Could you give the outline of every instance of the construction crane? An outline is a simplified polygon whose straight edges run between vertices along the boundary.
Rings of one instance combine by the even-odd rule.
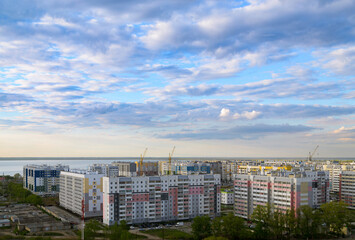
[[[145,156],[148,149],[149,148],[146,148],[143,154],[140,155],[139,170],[139,175],[142,176],[143,174],[143,161]]]
[[[319,146],[318,144],[311,155],[311,152],[309,152],[309,155],[308,160],[309,162],[313,160],[312,159],[314,155],[319,147]]]
[[[175,147],[176,146],[174,146],[171,153],[169,153],[169,168],[168,172],[169,170],[168,175],[172,175],[171,166],[171,160],[174,153]]]

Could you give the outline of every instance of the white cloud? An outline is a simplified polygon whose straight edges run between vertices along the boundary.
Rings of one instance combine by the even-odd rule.
[[[334,73],[342,75],[354,75],[355,55],[355,46],[349,45],[351,46],[345,46],[329,51],[327,51],[315,52],[315,55],[319,57],[321,62],[322,67],[331,71]]]
[[[220,112],[220,115],[218,115],[222,118],[225,118],[229,116],[230,112],[231,111],[227,108],[222,108]]]
[[[260,116],[261,114],[262,113],[254,110],[249,112],[247,111],[245,111],[241,113],[235,113],[233,116],[234,119],[246,119],[251,120],[256,118]]]

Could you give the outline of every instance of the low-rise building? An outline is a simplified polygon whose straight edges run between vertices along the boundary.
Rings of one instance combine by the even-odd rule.
[[[234,204],[234,191],[221,191],[221,204]]]
[[[69,171],[69,166],[59,165],[54,166],[44,165],[38,165],[32,164],[30,165],[25,165],[23,168],[23,187],[29,190],[33,193],[39,195],[53,195],[59,193],[59,181],[60,171]]]
[[[84,170],[73,170],[70,172],[66,172],[62,171],[60,175],[60,185],[59,202],[61,206],[77,214],[82,215],[82,208],[84,208],[84,217],[91,217],[102,216],[102,206],[103,202],[102,197],[103,180],[104,174],[99,174],[96,172],[91,172]]]
[[[220,205],[221,201],[220,190],[220,183],[221,185],[220,175],[169,175],[165,176],[151,176],[133,177],[103,178],[103,222],[108,225],[124,220],[131,224],[150,222],[157,222],[190,219],[202,215],[214,217],[220,215]]]

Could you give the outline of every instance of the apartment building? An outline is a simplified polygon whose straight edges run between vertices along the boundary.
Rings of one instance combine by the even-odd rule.
[[[150,162],[144,161],[146,162],[143,162],[142,166],[138,163],[140,162],[135,162],[135,163],[137,167],[137,173],[138,175],[149,176],[155,176],[159,174],[159,167],[158,162]]]
[[[319,207],[321,204],[329,201],[329,176],[327,172],[316,172],[318,171],[300,172],[296,173],[292,172],[277,172],[265,174],[261,175],[260,171],[258,174],[236,174],[234,182],[235,202],[235,215],[245,218],[250,218],[255,208],[259,205],[265,206],[268,205],[273,205],[275,209],[285,212],[291,209],[297,210],[300,206],[307,205],[314,208]]]
[[[104,174],[105,176],[112,177],[118,177],[119,175],[119,166],[110,164],[94,164],[90,166],[89,167],[89,171],[92,172],[97,172],[100,174]]]
[[[328,165],[323,165],[322,168],[324,171],[328,171],[329,173],[330,187],[330,191],[333,193],[338,193],[339,191],[339,177],[341,172],[344,171],[350,171],[353,169],[353,165],[332,164],[331,164],[326,164]]]
[[[207,215],[212,217],[220,215],[220,206],[221,200],[220,191],[220,186],[221,182],[220,175],[209,175],[176,175],[158,176],[124,177],[113,178],[103,177],[103,222],[108,225],[111,225],[122,220],[126,221],[130,224],[190,219],[200,215]]]
[[[119,171],[119,176],[121,176],[132,177],[137,176],[137,169],[138,171],[137,164],[134,162],[114,162],[110,164],[118,167]]]
[[[230,204],[234,204],[234,191],[221,191],[221,204],[225,204],[229,205]]]
[[[62,171],[60,174],[60,183],[59,202],[61,206],[77,214],[82,215],[82,207],[84,203],[84,217],[93,217],[102,216],[103,213],[102,208],[103,203],[102,196],[103,180],[104,174],[99,174],[96,172],[91,172],[84,170],[71,170],[71,172],[66,172]]]
[[[40,195],[53,195],[59,193],[59,176],[61,171],[68,171],[70,166],[58,165],[54,166],[44,165],[40,165],[32,164],[30,165],[25,165],[23,168],[23,187],[28,190],[35,194]]]
[[[345,202],[351,209],[355,209],[355,171],[343,171],[340,173],[339,182],[339,196],[340,200]]]
[[[171,168],[169,172],[169,162],[167,161],[161,161],[159,164],[160,174],[163,175],[168,175],[170,171],[173,174],[180,175],[201,174],[210,174],[211,172],[211,168],[210,164],[202,162],[192,161],[175,161],[171,162]]]

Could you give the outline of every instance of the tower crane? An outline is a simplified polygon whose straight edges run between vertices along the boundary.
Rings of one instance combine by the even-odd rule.
[[[319,147],[319,146],[318,144],[311,155],[311,152],[309,152],[309,154],[308,161],[312,161],[312,159],[314,155]]]
[[[174,146],[171,153],[169,153],[169,170],[168,175],[172,175],[171,166],[171,160],[174,153],[175,147],[176,146]]]
[[[139,175],[142,176],[143,174],[143,161],[145,156],[148,149],[149,148],[146,148],[143,154],[140,155],[139,170]]]

